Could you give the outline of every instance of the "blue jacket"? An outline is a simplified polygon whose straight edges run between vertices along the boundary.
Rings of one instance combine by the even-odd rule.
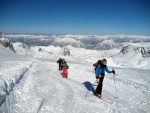
[[[102,69],[101,66],[101,64],[99,64],[96,69],[96,74],[95,72],[97,78],[99,73],[100,74],[104,73],[104,75],[106,70],[107,73],[111,73],[113,72],[109,70],[107,64],[106,67]]]

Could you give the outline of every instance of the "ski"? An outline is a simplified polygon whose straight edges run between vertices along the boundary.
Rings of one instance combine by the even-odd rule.
[[[92,94],[96,96],[101,99],[103,99],[99,97],[98,94],[94,93]]]

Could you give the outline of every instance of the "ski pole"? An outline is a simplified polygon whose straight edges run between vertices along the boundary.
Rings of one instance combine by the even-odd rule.
[[[116,93],[116,98],[118,98],[116,85],[116,81],[115,78],[116,74],[114,69],[112,68],[114,80],[115,89]]]
[[[57,64],[57,68],[58,74],[59,75],[61,76],[62,70],[59,70],[59,64]]]
[[[93,69],[93,73],[95,73],[95,69]]]
[[[114,75],[114,82],[116,94],[116,98],[118,98],[117,90],[116,86],[116,82],[115,77]]]
[[[86,98],[88,94],[91,90],[94,85],[95,85],[96,81],[95,81],[93,85],[91,87],[89,91],[88,88],[85,96]]]
[[[57,66],[58,76],[59,74],[58,67],[59,69],[58,64],[57,62]]]

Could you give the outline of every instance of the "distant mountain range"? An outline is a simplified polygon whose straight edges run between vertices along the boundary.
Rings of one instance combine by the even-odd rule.
[[[51,45],[55,46],[64,47],[68,45],[70,45],[74,47],[90,49],[99,50],[108,50],[117,48],[118,49],[122,49],[121,52],[121,53],[125,54],[126,53],[131,49],[135,51],[141,52],[142,55],[145,56],[149,55],[150,51],[150,49],[149,51],[150,46],[146,48],[144,47],[137,47],[130,45],[124,46],[124,43],[135,43],[133,44],[142,43],[142,44],[145,43],[150,42],[150,36],[129,35],[104,35],[100,36],[96,35],[59,35],[50,35],[52,36],[44,35],[27,35],[21,34],[23,35],[3,35],[10,40],[10,42],[20,42],[25,44],[29,46],[46,46]]]
[[[114,48],[119,48],[123,43],[130,42],[136,43],[145,42],[150,42],[150,36],[126,35],[106,35],[102,36],[92,35],[53,35],[49,36],[45,35],[3,35],[7,38],[12,42],[18,42],[18,41],[23,43],[29,46],[34,46],[32,45],[41,46],[46,46],[51,45],[63,47],[64,46],[70,45],[74,47],[79,47],[90,49],[102,50],[106,50]]]

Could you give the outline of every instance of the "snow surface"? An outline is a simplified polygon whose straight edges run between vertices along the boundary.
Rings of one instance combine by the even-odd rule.
[[[27,48],[29,47],[22,48],[20,43],[13,44],[17,54],[7,49],[0,45],[0,113],[150,113],[150,61],[148,57],[145,61],[141,56],[137,56],[134,61],[129,54],[123,57],[122,55],[115,56],[120,50],[100,51],[92,50],[88,50],[81,48],[75,48],[69,45],[68,47],[71,52],[71,56],[62,56],[59,54],[61,49],[60,47],[48,46],[46,47],[42,46],[38,47],[38,46]],[[92,64],[98,60],[98,59],[106,58],[108,61],[108,66],[110,70],[113,68],[116,70],[117,75],[115,78],[110,74],[106,73],[103,85],[103,99],[99,99],[93,95],[94,89],[96,88],[95,77]],[[59,57],[65,58],[69,66],[69,74],[68,79],[61,77],[58,68],[57,61]],[[139,60],[140,58],[142,62],[138,62],[137,61],[135,65],[134,62]],[[43,50],[38,51],[40,47]]]

